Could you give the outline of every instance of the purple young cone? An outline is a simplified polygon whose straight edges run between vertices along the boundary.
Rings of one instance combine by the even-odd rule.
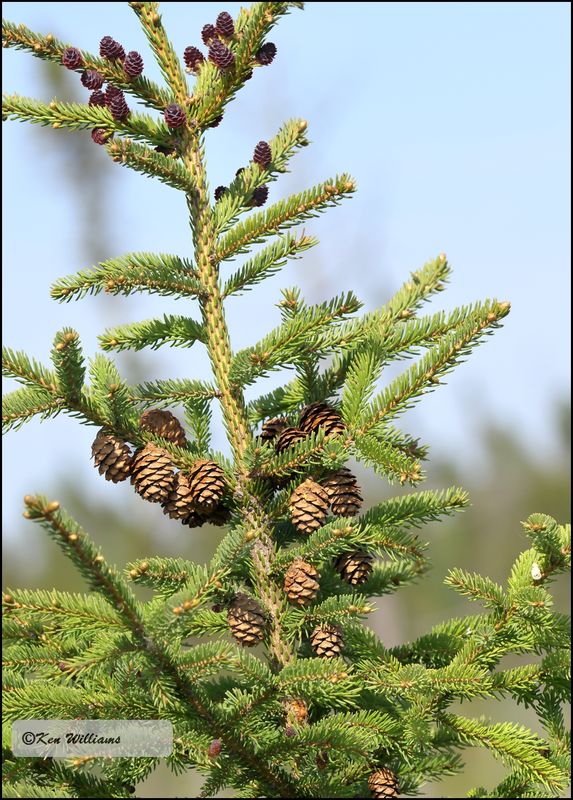
[[[258,207],[263,206],[268,198],[269,191],[268,186],[264,185],[254,189],[252,196],[252,205]]]
[[[82,73],[81,80],[82,85],[88,89],[93,90],[97,90],[101,88],[104,82],[104,78],[98,71],[94,70],[87,70]]]
[[[71,70],[74,70],[82,66],[83,60],[81,53],[76,47],[70,47],[65,49],[62,55],[62,65]]]
[[[104,145],[113,134],[103,129],[96,128],[92,130],[91,135],[92,139],[96,144],[100,145]]]
[[[216,757],[220,754],[222,747],[220,739],[214,739],[210,744],[208,750],[208,755],[211,759]]]
[[[275,44],[271,42],[266,42],[268,43],[263,44],[256,54],[255,58],[258,63],[262,65],[267,65],[271,64],[275,57],[277,52],[277,49]]]
[[[193,71],[197,70],[197,69],[205,60],[203,55],[201,51],[197,48],[193,46],[190,46],[185,49],[184,54],[184,60],[186,67]]]
[[[115,120],[120,121],[124,120],[130,113],[128,106],[122,91],[119,91],[111,100],[109,107],[111,113]]]
[[[270,146],[266,141],[259,141],[255,148],[253,157],[253,161],[258,164],[262,167],[267,167],[270,163],[272,159],[272,154]]]
[[[171,128],[176,128],[183,127],[186,123],[186,115],[184,110],[177,104],[169,104],[164,111],[164,116],[166,124]]]
[[[109,83],[105,91],[105,102],[108,107],[111,108],[111,103],[115,97],[119,96],[123,96],[122,91],[118,88],[110,84]]]
[[[125,59],[125,51],[121,44],[119,43],[110,36],[104,36],[100,42],[100,56],[109,60]]]
[[[220,40],[215,39],[210,46],[208,56],[210,61],[218,66],[221,70],[225,70],[231,67],[234,63],[235,59],[233,54],[230,49],[225,46]]]
[[[205,45],[210,45],[213,40],[217,39],[217,32],[215,27],[211,24],[207,24],[202,28],[201,35],[202,40]]]
[[[223,38],[231,38],[234,34],[234,23],[231,15],[227,12],[223,11],[217,16],[216,23],[216,30]]]
[[[88,106],[106,106],[106,97],[103,91],[99,90],[95,90],[90,96],[88,102]]]
[[[130,51],[125,58],[123,66],[126,73],[130,78],[136,78],[143,72],[144,66],[142,56],[136,51]]]

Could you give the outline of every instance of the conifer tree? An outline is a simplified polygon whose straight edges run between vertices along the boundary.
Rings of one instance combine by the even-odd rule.
[[[570,527],[537,513],[522,524],[531,546],[518,557],[503,587],[483,576],[452,568],[445,582],[482,609],[463,618],[444,621],[413,642],[389,648],[363,623],[382,597],[422,578],[429,565],[427,546],[415,530],[468,506],[463,488],[408,492],[367,509],[348,461],[356,458],[386,481],[418,486],[428,448],[394,425],[399,415],[439,384],[509,313],[509,303],[492,299],[424,317],[419,310],[451,278],[448,260],[440,254],[411,275],[384,308],[358,316],[361,303],[352,291],[311,306],[296,288],[283,291],[280,324],[260,341],[235,353],[225,321],[225,299],[248,291],[318,243],[295,227],[352,196],[356,183],[345,172],[274,203],[271,188],[307,141],[307,121],[289,119],[270,141],[253,142],[253,158],[223,187],[209,188],[204,149],[205,134],[222,122],[227,104],[278,55],[270,30],[300,2],[256,2],[235,18],[222,11],[181,54],[174,51],[155,2],[131,2],[151,48],[144,56],[106,35],[96,55],[17,24],[3,22],[3,43],[74,71],[90,93],[83,105],[5,95],[2,117],[87,132],[114,161],[183,192],[189,211],[191,245],[184,255],[130,252],[58,280],[51,288],[52,299],[64,303],[102,292],[125,295],[141,292],[188,299],[197,316],[162,314],[158,297],[158,317],[105,330],[99,340],[102,352],[86,365],[79,332],[65,326],[55,334],[49,367],[9,347],[3,351],[3,373],[23,386],[3,398],[3,429],[16,429],[38,415],[43,421],[65,412],[95,430],[91,457],[103,480],[131,482],[141,501],[159,503],[173,524],[195,528],[209,522],[224,528],[211,563],[149,555],[118,570],[107,561],[96,540],[55,501],[38,494],[24,497],[26,519],[39,523],[87,579],[87,594],[9,589],[4,593],[4,778],[7,797],[127,797],[158,763],[154,758],[58,760],[15,758],[10,749],[10,724],[17,719],[168,719],[176,732],[168,764],[175,772],[195,767],[205,775],[204,798],[229,787],[242,797],[386,797],[415,794],[422,784],[463,769],[462,752],[468,746],[483,746],[508,765],[502,783],[468,790],[471,797],[558,797],[568,782],[569,737],[562,710],[569,697],[569,632],[567,616],[552,609],[551,580],[570,565]],[[206,347],[214,377],[126,383],[108,353],[164,347]],[[544,730],[541,736],[511,721],[493,724],[452,707],[456,702],[504,696],[534,709]],[[294,376],[280,387],[246,403],[245,388],[286,367]],[[220,403],[231,455],[215,452],[210,443],[212,403]],[[401,375],[379,387],[384,365],[419,355]],[[151,54],[160,65],[163,87],[144,76]],[[147,604],[136,599],[131,585],[151,587],[155,596]],[[531,654],[520,666],[508,667],[502,661],[509,654]],[[135,111],[134,100],[154,113]]]

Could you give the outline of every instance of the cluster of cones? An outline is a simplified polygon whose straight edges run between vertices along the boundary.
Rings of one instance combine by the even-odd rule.
[[[267,621],[265,612],[254,598],[242,593],[238,593],[229,607],[227,617],[230,630],[237,642],[248,647],[256,645],[264,639]],[[316,598],[320,587],[320,576],[315,566],[298,557],[290,565],[285,573],[283,588],[288,599],[291,603],[300,607],[306,606]],[[363,551],[342,554],[334,564],[342,579],[352,586],[357,586],[367,581],[372,571],[372,556]],[[324,658],[333,658],[341,655],[344,648],[343,631],[338,625],[322,624],[315,628],[310,637],[310,644],[317,656]]]
[[[325,524],[329,510],[337,517],[354,516],[359,513],[363,498],[355,477],[349,469],[344,467],[321,479],[307,478],[293,492],[289,501],[289,509],[292,522],[300,533],[311,534]],[[260,437],[261,441],[273,444],[276,452],[281,453],[314,433],[321,431],[328,437],[343,435],[346,429],[339,411],[325,403],[317,402],[306,406],[300,414],[297,427],[292,427],[286,419],[281,417],[269,420],[263,425]],[[319,576],[315,566],[297,558],[289,567],[285,575],[284,590],[290,602],[299,606],[306,606],[315,599],[319,590]],[[372,555],[362,551],[343,553],[336,562],[335,566],[342,579],[354,587],[368,580],[372,571]],[[324,625],[316,628],[311,635],[311,646],[319,657],[333,658],[341,654],[344,647],[342,630],[337,625]]]
[[[177,471],[167,450],[153,443],[149,442],[132,454],[128,445],[113,433],[102,429],[98,434],[92,446],[92,454],[96,467],[107,480],[118,482],[125,480],[129,477],[139,495],[150,502],[160,503],[165,514],[191,527],[198,527],[207,522],[222,526],[229,520],[230,512],[222,503],[225,490],[224,473],[220,466],[211,460],[197,459],[187,471]],[[140,417],[140,427],[180,447],[185,447],[187,443],[185,432],[178,419],[169,410],[149,409]]]
[[[283,452],[293,445],[305,439],[311,434],[320,430],[324,431],[327,436],[335,436],[342,435],[345,431],[344,423],[338,411],[325,403],[315,402],[304,407],[300,414],[297,427],[291,426],[286,418],[282,417],[273,418],[264,423],[259,439],[264,442],[272,442],[277,453]]]
[[[336,517],[351,517],[358,513],[362,504],[362,496],[355,477],[350,470],[343,467],[320,481],[309,477],[295,489],[289,503],[291,519],[296,528],[302,533],[311,533],[324,525],[329,508]],[[277,453],[282,453],[314,433],[323,432],[326,437],[343,435],[346,429],[343,421],[338,411],[325,403],[312,403],[302,408],[297,427],[291,426],[285,417],[276,417],[264,423],[259,437],[260,441],[272,444]]]
[[[223,502],[226,487],[223,470],[214,461],[199,459],[186,471],[177,471],[168,450],[151,442],[132,453],[128,445],[112,432],[101,429],[93,443],[92,452],[96,467],[107,480],[118,482],[130,478],[135,489],[144,499],[161,504],[165,514],[191,527],[197,527],[206,522],[222,525],[228,521],[230,514]],[[359,513],[362,497],[356,479],[348,469],[342,468],[318,482],[309,477],[294,490],[289,504],[291,519],[298,530],[308,535],[324,524],[329,509],[337,516],[351,516]],[[317,430],[324,430],[327,435],[340,435],[345,429],[338,411],[323,403],[314,403],[304,408],[300,416],[298,429],[290,428],[286,420],[274,419],[264,424],[261,439],[275,442],[275,449],[280,452],[286,447],[285,442],[304,437]],[[267,621],[265,613],[255,599],[239,592],[228,609],[228,624],[235,639],[244,646],[253,646],[263,640]],[[295,559],[285,573],[283,589],[290,603],[302,607],[316,599],[320,587],[318,570],[304,559]],[[167,410],[151,409],[141,415],[140,427],[181,448],[187,445],[185,431],[175,416]],[[341,578],[356,587],[368,580],[372,571],[372,555],[362,551],[343,553],[334,564]],[[344,647],[342,631],[337,625],[321,625],[314,630],[310,638],[311,646],[319,657],[333,658],[340,655]]]
[[[229,627],[233,636],[242,646],[251,647],[263,641],[267,623],[267,617],[264,611],[255,599],[243,593],[237,593],[229,608],[227,616]],[[344,642],[341,627],[334,625],[320,625],[312,633],[310,639],[311,646],[318,656],[324,658],[333,658],[341,655],[344,647]]]
[[[329,508],[335,516],[353,516],[359,513],[363,498],[355,477],[349,469],[343,467],[320,481],[313,478],[308,478],[296,488],[291,497],[289,507],[292,522],[301,533],[309,534],[321,527],[325,523]],[[281,453],[315,433],[322,432],[328,437],[343,435],[346,430],[339,411],[325,403],[317,402],[304,407],[300,415],[297,427],[291,426],[285,417],[274,418],[265,422],[259,438],[262,442],[273,444],[276,452]]]

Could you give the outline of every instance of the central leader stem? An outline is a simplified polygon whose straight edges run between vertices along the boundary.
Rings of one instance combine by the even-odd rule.
[[[284,597],[270,575],[275,550],[271,535],[272,528],[260,499],[250,486],[244,457],[246,449],[252,438],[242,388],[232,385],[229,378],[232,359],[231,347],[218,278],[217,235],[213,212],[211,208],[200,140],[190,137],[184,158],[185,165],[195,179],[195,192],[187,196],[194,242],[196,270],[206,293],[200,302],[206,335],[206,344],[220,397],[224,422],[235,458],[235,463],[245,516],[257,540],[253,549],[253,564],[255,568],[257,590],[269,616],[269,648],[274,664],[280,669],[292,660],[292,651],[282,632],[281,620],[286,605]]]

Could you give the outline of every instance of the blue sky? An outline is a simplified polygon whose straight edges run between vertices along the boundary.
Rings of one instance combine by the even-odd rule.
[[[353,199],[304,227],[321,239],[321,245],[246,296],[229,301],[229,322],[235,350],[255,342],[277,323],[280,287],[300,285],[307,300],[314,303],[353,288],[369,310],[385,302],[413,270],[445,250],[455,271],[449,288],[427,307],[429,312],[493,296],[512,301],[512,312],[503,329],[485,343],[439,389],[401,419],[401,426],[430,443],[430,454],[453,453],[463,460],[480,456],[479,422],[486,417],[519,432],[543,458],[551,453],[549,418],[553,398],[570,393],[570,5],[563,3],[308,3],[304,12],[293,11],[270,36],[279,49],[275,64],[257,72],[225,114],[224,124],[206,134],[211,187],[229,182],[238,166],[250,159],[255,142],[272,137],[287,117],[305,117],[313,144],[291,162],[292,173],[271,185],[270,202],[343,171],[353,174],[359,190]],[[198,314],[193,304],[152,297],[117,298],[105,305],[90,298],[62,307],[49,298],[49,286],[56,278],[85,267],[77,227],[77,197],[67,196],[60,160],[45,156],[41,136],[22,123],[3,123],[4,206],[4,343],[48,363],[53,334],[66,324],[79,330],[87,356],[97,352],[97,335],[107,326],[167,313]],[[72,471],[91,494],[117,503],[117,488],[104,485],[88,462],[93,431],[66,417],[43,425],[33,422],[6,437],[4,451],[4,528],[10,534],[19,526],[22,495],[33,490],[57,495],[59,470]],[[106,201],[110,222],[101,235],[102,258],[136,250],[192,254],[184,198],[176,191],[115,165]],[[95,52],[102,35],[110,34],[143,55],[148,77],[161,80],[134,13],[124,3],[6,3],[3,16]],[[200,44],[200,28],[223,8],[215,3],[164,3],[163,20],[180,54],[188,44]],[[45,98],[39,78],[45,64],[21,52],[3,49],[4,91]],[[145,353],[150,377],[208,377],[206,355],[199,349]],[[279,375],[254,389],[261,393],[284,379]],[[213,442],[218,449],[227,449],[219,426]],[[240,4],[225,5],[234,16]]]

